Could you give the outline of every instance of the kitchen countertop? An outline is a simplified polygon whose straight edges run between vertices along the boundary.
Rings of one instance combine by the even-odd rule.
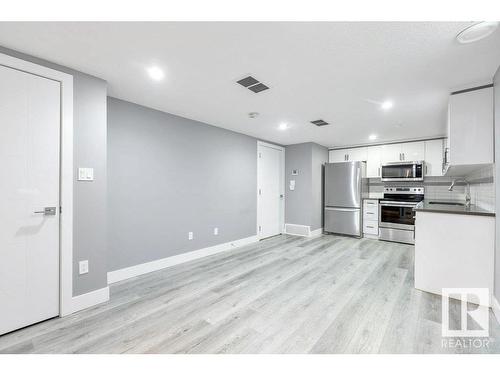
[[[379,199],[383,199],[383,193],[369,193],[368,196],[367,196],[362,199],[374,199],[372,200]]]
[[[483,209],[475,205],[470,205],[470,207],[461,206],[457,205],[449,205],[436,203],[431,205],[430,202],[439,202],[439,200],[424,200],[417,205],[414,210],[416,211],[429,212],[443,213],[456,214],[471,215],[484,216],[495,216],[494,212]]]

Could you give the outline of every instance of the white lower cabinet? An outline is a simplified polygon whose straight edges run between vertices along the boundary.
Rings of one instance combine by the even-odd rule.
[[[369,237],[378,237],[379,232],[378,223],[378,199],[365,199],[363,202],[363,232],[364,236]]]
[[[378,236],[379,232],[378,225],[378,221],[376,221],[364,220],[363,225],[363,233],[366,234]]]
[[[494,273],[495,229],[495,216],[483,216],[417,211],[415,225],[415,288],[438,295],[442,294],[442,288],[488,288],[491,295],[493,291]],[[476,302],[472,300],[468,302]]]

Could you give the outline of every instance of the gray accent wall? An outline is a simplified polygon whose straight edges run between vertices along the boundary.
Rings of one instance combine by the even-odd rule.
[[[499,67],[493,79],[494,83],[494,125],[495,143],[494,147],[495,151],[495,174],[497,178],[500,177],[500,67]],[[500,184],[496,181],[495,190],[495,194],[496,198],[495,201],[497,217],[496,220],[496,233],[495,240],[496,238],[495,251],[495,273],[494,294],[498,302],[500,302],[500,221],[498,215],[500,212]]]
[[[5,54],[73,75],[74,103],[74,184],[73,265],[73,295],[75,296],[106,287],[107,283],[106,198],[107,173],[106,158],[106,139],[107,135],[106,110],[107,85],[104,80],[25,54],[5,48],[0,46],[0,53]],[[76,182],[77,167],[89,167],[94,168],[95,182]],[[79,260],[89,260],[89,273],[82,275],[78,275],[78,264]]]
[[[323,197],[324,199],[324,164],[328,162],[329,154],[327,148],[312,142],[312,205],[311,230],[315,230],[323,227],[324,202]]]
[[[318,144],[310,142],[286,146],[285,151],[285,223],[310,226],[311,231],[323,227],[323,164],[328,161],[328,149]],[[290,180],[295,180],[295,190],[289,190]],[[292,175],[292,170],[298,170],[298,175]]]
[[[256,235],[256,209],[257,139],[230,131],[109,97],[108,102],[108,268],[112,271]],[[188,234],[191,230],[194,234],[194,240],[188,240]],[[219,229],[219,235],[214,235],[214,227]]]

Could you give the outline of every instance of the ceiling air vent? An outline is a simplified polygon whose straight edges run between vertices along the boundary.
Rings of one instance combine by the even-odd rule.
[[[258,93],[265,90],[269,89],[270,88],[262,83],[259,83],[257,84],[250,87],[249,86],[249,90],[253,91],[254,93]]]
[[[247,88],[255,93],[258,93],[265,90],[269,89],[269,87],[264,84],[260,82],[252,76],[248,76],[236,82],[239,84]]]
[[[255,77],[249,76],[237,81],[237,83],[245,87],[248,87],[256,84],[260,82],[254,78]]]
[[[311,123],[317,126],[325,126],[330,124],[325,121],[321,119],[320,119],[318,120],[311,121]]]

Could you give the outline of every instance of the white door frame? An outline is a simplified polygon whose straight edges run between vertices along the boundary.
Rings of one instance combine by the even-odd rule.
[[[60,82],[61,86],[61,117],[60,136],[61,141],[60,160],[60,205],[62,209],[60,216],[60,229],[59,233],[60,239],[60,268],[59,315],[62,316],[74,312],[73,293],[73,183],[73,76],[71,75],[0,53],[0,65]]]
[[[273,148],[282,151],[280,163],[281,163],[280,173],[281,191],[283,195],[280,216],[280,221],[279,225],[280,227],[281,233],[284,233],[285,206],[285,148],[274,144],[261,141],[257,141],[257,193],[257,214],[256,227],[257,239],[259,240],[262,238],[259,229],[260,206],[259,203],[259,188],[260,184],[259,177],[259,146],[263,146]]]

